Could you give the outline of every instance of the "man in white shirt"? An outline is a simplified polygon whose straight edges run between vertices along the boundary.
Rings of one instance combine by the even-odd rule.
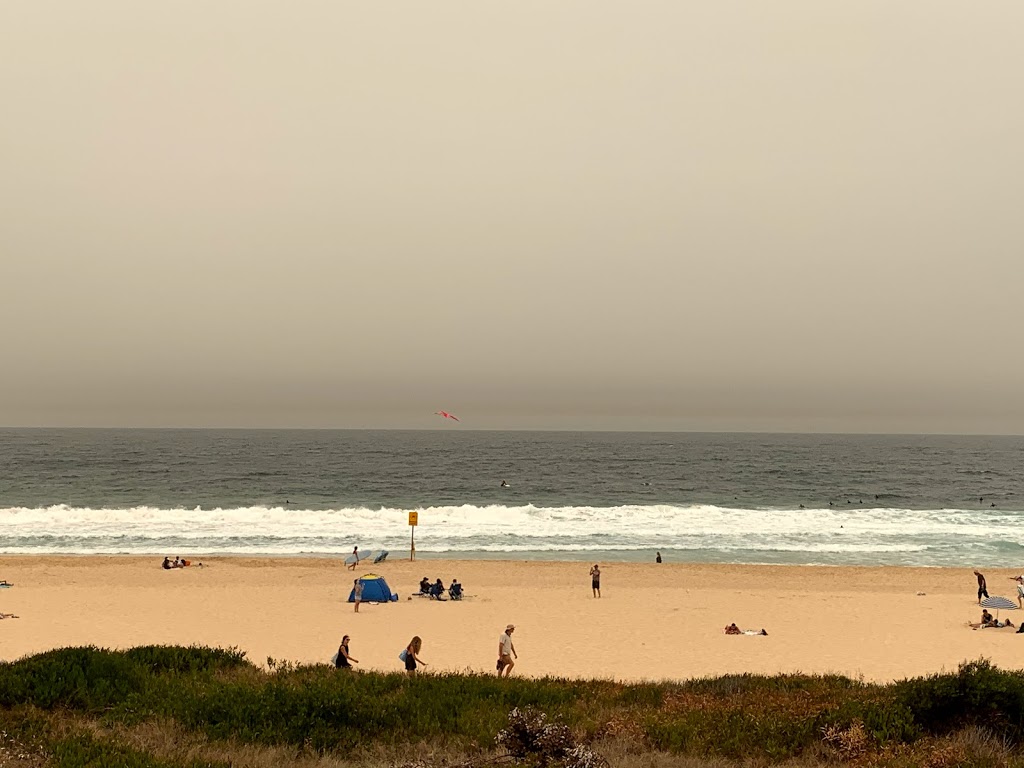
[[[514,647],[511,636],[515,629],[514,625],[510,624],[506,626],[505,631],[499,638],[498,650],[497,673],[501,678],[503,670],[507,678],[515,664],[513,657],[517,659],[517,654]]]

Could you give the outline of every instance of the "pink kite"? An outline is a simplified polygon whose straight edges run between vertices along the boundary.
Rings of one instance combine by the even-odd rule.
[[[439,415],[446,419],[450,419],[456,421],[460,421],[457,417],[452,414],[442,410],[435,412],[435,415]]]

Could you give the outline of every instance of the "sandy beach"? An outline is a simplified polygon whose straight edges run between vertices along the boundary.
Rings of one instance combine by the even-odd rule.
[[[737,673],[839,673],[877,682],[953,669],[962,661],[984,657],[1005,668],[1023,667],[1024,636],[1007,629],[970,630],[965,622],[978,620],[975,579],[969,570],[951,569],[603,563],[602,599],[592,598],[587,563],[498,561],[394,560],[354,572],[384,575],[401,601],[385,605],[363,604],[358,615],[346,600],[354,575],[339,559],[197,558],[207,567],[164,571],[159,558],[11,556],[0,559],[0,576],[16,586],[0,590],[0,611],[21,617],[0,622],[0,658],[8,660],[62,646],[81,645],[122,648],[145,644],[194,644],[241,647],[255,663],[265,664],[268,657],[302,663],[328,662],[343,633],[351,635],[351,653],[364,669],[400,671],[398,654],[413,635],[421,635],[427,672],[458,670],[494,671],[498,637],[507,623],[516,623],[517,674],[658,680]],[[461,580],[469,597],[463,601],[440,603],[412,595],[421,577]],[[1014,596],[1013,570],[987,571],[990,595]],[[732,621],[744,629],[767,629],[768,636],[725,636],[722,628]],[[1002,611],[1015,625],[1022,611]]]

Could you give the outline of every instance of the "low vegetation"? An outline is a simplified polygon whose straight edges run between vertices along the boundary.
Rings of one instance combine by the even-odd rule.
[[[413,680],[399,674],[343,672],[323,665],[297,666],[270,661],[269,670],[255,666],[237,649],[143,647],[121,652],[89,648],[62,649],[0,665],[0,766],[135,766],[151,768],[254,766],[387,766],[395,768],[478,768],[489,765],[654,768],[710,766],[810,766],[848,764],[863,766],[1024,766],[1024,672],[999,671],[984,660],[965,664],[956,672],[881,686],[837,676],[733,676],[674,683],[627,684],[561,679],[507,679],[478,675],[425,675]]]

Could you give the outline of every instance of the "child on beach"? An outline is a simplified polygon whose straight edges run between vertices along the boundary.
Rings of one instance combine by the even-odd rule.
[[[364,586],[360,579],[356,579],[354,582],[354,586],[353,590],[354,594],[354,612],[359,612],[359,606],[361,602]]]

